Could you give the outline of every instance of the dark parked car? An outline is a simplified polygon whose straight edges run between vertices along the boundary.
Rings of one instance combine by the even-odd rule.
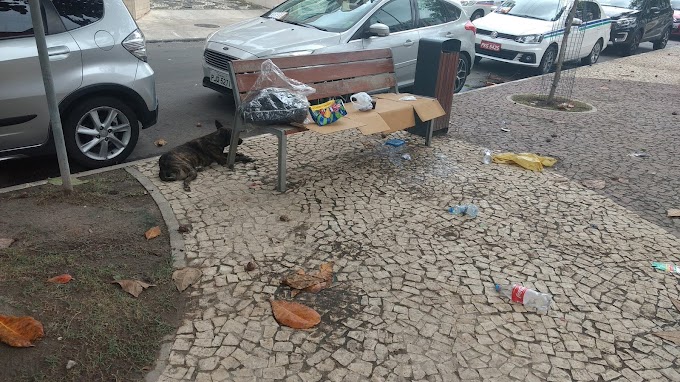
[[[599,1],[605,12],[612,20],[612,28],[610,40],[623,56],[634,54],[641,42],[652,41],[654,49],[661,49],[665,48],[673,26],[673,11],[669,0],[604,0]]]

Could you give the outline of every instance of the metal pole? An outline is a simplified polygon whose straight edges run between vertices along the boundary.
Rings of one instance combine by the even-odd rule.
[[[33,27],[39,58],[50,117],[52,129],[62,181],[63,189],[70,193],[73,189],[70,175],[70,171],[61,121],[54,85],[46,43],[45,30],[43,22],[39,0],[29,0],[29,4]]]

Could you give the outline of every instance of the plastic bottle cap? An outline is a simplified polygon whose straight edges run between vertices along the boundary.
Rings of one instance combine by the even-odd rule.
[[[501,287],[499,284],[495,284],[495,289],[496,291],[500,291]]]

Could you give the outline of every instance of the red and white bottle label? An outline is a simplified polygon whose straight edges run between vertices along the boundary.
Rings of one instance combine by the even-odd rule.
[[[520,285],[514,285],[512,290],[512,294],[511,299],[514,302],[523,303],[524,296],[528,288],[524,287]]]

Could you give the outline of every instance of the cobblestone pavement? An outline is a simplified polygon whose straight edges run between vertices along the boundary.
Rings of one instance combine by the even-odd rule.
[[[596,163],[585,155],[592,144],[576,133],[586,134],[612,157],[590,176],[616,175],[625,168],[632,194],[650,176],[649,191],[677,182],[670,154],[634,132],[643,111],[632,112],[627,96],[660,99],[642,84],[624,92],[621,83],[611,81],[608,92],[580,97],[598,106],[599,113],[570,118],[568,123],[549,126],[548,119],[558,120],[557,114],[533,113],[544,120],[527,119],[527,127],[512,127],[511,134],[499,132],[489,110],[516,118],[529,113],[503,100],[505,95],[529,83],[508,85],[455,98],[458,114],[469,102],[478,112],[454,122],[468,140],[476,123],[478,144],[469,143],[452,134],[434,139],[433,148],[423,147],[421,139],[404,133],[397,134],[409,142],[403,152],[393,152],[378,140],[351,131],[323,136],[306,132],[289,137],[289,193],[272,192],[275,176],[275,138],[265,136],[246,140],[239,150],[257,160],[254,164],[238,165],[234,172],[216,165],[200,173],[189,194],[177,183],[161,183],[157,177],[157,164],[151,161],[138,167],[164,194],[181,223],[192,223],[192,231],[184,234],[188,264],[203,269],[202,282],[190,290],[196,305],[176,334],[161,381],[479,381],[680,381],[680,348],[651,334],[661,330],[680,330],[680,314],[669,301],[680,297],[678,278],[652,270],[650,260],[680,261],[680,238],[626,208],[636,206],[615,203],[609,186],[601,194],[582,187],[578,167],[595,170]],[[302,294],[294,298],[319,311],[323,320],[312,330],[294,330],[279,326],[273,318],[268,299],[290,299],[289,290],[279,284],[282,277],[299,269],[311,270],[328,261],[334,261],[337,279],[332,287],[317,294]],[[481,165],[481,147],[517,134],[514,146],[519,149],[523,137],[526,147],[560,155],[558,167],[538,174],[508,165]],[[516,281],[555,296],[551,310],[545,316],[507,301],[494,292],[493,283]],[[659,138],[653,142],[670,150],[668,126],[670,111],[659,105],[645,103],[645,109],[661,112],[641,129]],[[450,205],[473,202],[481,208],[477,219],[454,217],[445,210]],[[611,110],[608,101],[628,107],[618,113],[617,126],[600,126]],[[627,158],[628,150],[644,144],[653,156],[648,160]],[[633,134],[634,144],[605,134],[616,127],[624,134]],[[677,96],[677,88],[660,86],[658,93]],[[553,129],[560,134],[549,146],[544,137]],[[653,176],[638,169],[641,162],[658,172]],[[259,267],[251,273],[243,269],[249,260]],[[402,161],[401,153],[408,152],[414,160]],[[554,146],[563,139],[572,145]],[[602,86],[602,80],[588,86]]]
[[[205,9],[236,10],[242,10],[259,8],[258,7],[245,1],[235,0],[216,0],[212,1],[208,0],[151,0],[151,9],[167,9],[171,10],[188,9],[200,10]]]

